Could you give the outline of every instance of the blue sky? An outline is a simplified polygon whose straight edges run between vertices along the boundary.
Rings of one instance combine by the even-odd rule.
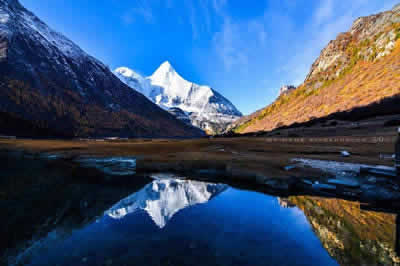
[[[98,58],[113,69],[120,66],[127,66],[145,75],[150,75],[163,61],[168,60],[182,76],[188,80],[213,87],[234,103],[243,114],[248,114],[269,104],[276,98],[280,87],[286,84],[298,85],[303,81],[312,63],[317,57],[324,46],[340,32],[347,31],[351,26],[353,20],[360,16],[368,15],[392,8],[400,0],[231,0],[109,0],[105,1],[73,0],[64,1],[44,0],[19,0],[23,5],[32,11],[53,28],[67,36],[90,54]]]

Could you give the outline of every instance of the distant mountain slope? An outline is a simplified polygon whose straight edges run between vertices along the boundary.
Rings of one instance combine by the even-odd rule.
[[[115,74],[124,82],[129,86],[143,94],[155,103],[167,110],[171,108],[178,108],[185,112],[193,125],[202,129],[211,134],[223,132],[230,123],[243,116],[230,101],[208,86],[201,86],[183,79],[175,70],[169,62],[165,62],[149,77],[143,77],[127,67],[122,67],[115,70]]]
[[[124,84],[103,64],[83,51],[74,43],[59,33],[54,31],[32,13],[24,8],[17,0],[0,0],[0,135],[5,128],[7,133],[22,136],[63,136],[67,137],[80,136],[120,136],[129,137],[144,136],[148,137],[201,136],[202,132],[196,128],[186,125],[154,104],[141,94],[134,91]],[[11,118],[15,118],[19,123],[7,123]]]
[[[245,133],[271,130],[278,127],[292,124],[296,122],[304,122],[337,112],[349,110],[356,107],[365,106],[400,93],[400,6],[398,5],[389,11],[357,19],[348,32],[339,34],[336,40],[332,41],[324,48],[319,57],[312,66],[303,84],[288,93],[280,95],[275,102],[247,118],[242,119],[243,123],[235,125],[233,130],[238,133]]]

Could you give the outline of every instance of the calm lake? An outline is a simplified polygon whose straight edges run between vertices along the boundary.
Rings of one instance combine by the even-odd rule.
[[[21,264],[34,265],[281,265],[394,265],[400,261],[396,249],[396,220],[399,228],[399,220],[395,214],[368,210],[364,210],[359,203],[336,199],[331,199],[303,196],[296,196],[281,198],[262,193],[234,188],[228,185],[170,178],[156,178],[128,196],[117,201],[109,208],[102,211],[103,215],[79,227],[71,229],[58,226],[17,256],[17,261]]]

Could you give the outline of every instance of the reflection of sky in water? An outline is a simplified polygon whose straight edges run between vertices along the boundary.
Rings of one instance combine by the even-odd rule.
[[[106,263],[114,265],[336,265],[316,237],[302,212],[296,208],[281,208],[276,198],[259,193],[239,190],[216,185],[190,181],[168,182],[157,180],[136,193],[137,202],[133,194],[129,203],[140,206],[116,219],[106,215],[95,222],[73,233],[69,238],[41,253],[34,260],[34,265],[102,265]],[[159,209],[150,211],[167,215],[162,227],[156,223],[149,213],[149,205]],[[176,201],[177,199],[172,192],[179,193],[178,201],[185,201],[185,205],[177,204],[170,204],[169,200]],[[120,208],[122,201],[111,208],[111,210]]]

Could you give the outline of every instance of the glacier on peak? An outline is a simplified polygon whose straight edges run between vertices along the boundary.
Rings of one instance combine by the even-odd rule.
[[[242,115],[231,102],[210,87],[196,84],[186,80],[178,74],[169,61],[164,61],[151,76],[145,77],[126,67],[117,68],[114,72],[119,79],[132,88],[140,92],[152,101],[168,111],[171,108],[178,108],[187,113],[192,125],[200,128],[213,134],[223,132],[228,125],[242,116]]]
[[[229,186],[222,184],[214,184],[196,181],[173,179],[156,179],[139,191],[121,200],[104,213],[114,219],[122,219],[127,215],[135,212],[139,210],[144,210],[151,217],[154,222],[160,229],[166,226],[169,220],[178,212],[183,209],[193,205],[205,203],[214,197],[226,190]]]

